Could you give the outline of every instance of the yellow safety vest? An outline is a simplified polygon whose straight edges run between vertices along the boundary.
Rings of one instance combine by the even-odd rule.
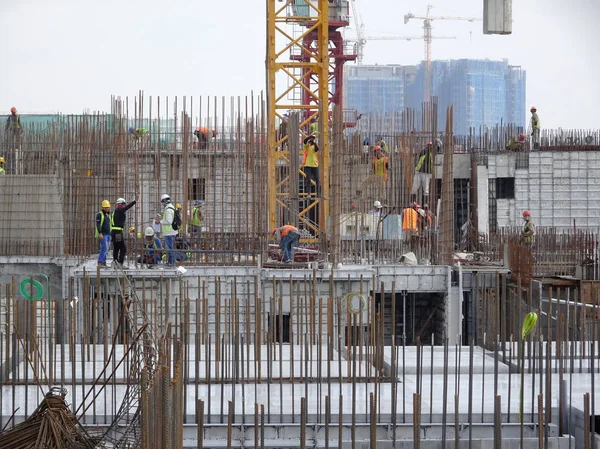
[[[173,231],[172,224],[173,223],[169,224],[166,225],[162,224],[161,223],[162,229],[161,233],[165,234],[165,233]],[[166,221],[166,210],[169,208],[173,209],[173,213],[175,214],[175,208],[172,204],[168,203],[163,212],[162,219],[164,221]],[[173,215],[173,221],[175,217]]]
[[[525,233],[530,231],[531,229],[531,224],[528,220],[527,222],[525,222],[522,233],[525,234]],[[523,236],[523,240],[522,238],[523,243],[529,244],[533,242],[532,241],[534,234],[530,235],[532,236]]]
[[[114,231],[123,231],[123,228],[119,227],[115,227],[114,224],[114,212],[112,212],[110,218],[110,226],[111,232]]]

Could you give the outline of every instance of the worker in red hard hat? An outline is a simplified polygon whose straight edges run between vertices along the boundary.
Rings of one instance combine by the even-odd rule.
[[[518,136],[512,137],[509,140],[506,146],[506,150],[513,151],[523,151],[525,142],[526,140],[526,136],[522,131]]]
[[[527,247],[531,247],[532,246],[535,233],[535,226],[531,218],[531,211],[525,210],[522,215],[524,220],[524,224],[521,233],[520,243]]]
[[[297,246],[299,242],[300,237],[300,233],[298,229],[291,225],[284,225],[284,226],[277,228],[272,231],[272,235],[276,237],[279,243],[280,247],[282,251],[282,262],[289,263],[293,262],[293,248]]]
[[[9,130],[13,132],[21,132],[22,130],[21,122],[20,121],[20,117],[17,113],[17,109],[13,106],[10,111],[11,113],[7,120],[6,126],[6,130]]]
[[[540,122],[536,107],[532,106],[530,110],[531,114],[532,114],[530,122],[532,140],[534,149],[538,149],[540,141]]]
[[[214,138],[218,135],[216,130],[211,130],[205,127],[198,127],[193,134],[197,137],[199,144],[200,149],[208,149],[208,141],[210,137]]]

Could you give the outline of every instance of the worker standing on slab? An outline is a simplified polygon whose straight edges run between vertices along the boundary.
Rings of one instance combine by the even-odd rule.
[[[293,260],[293,248],[298,245],[300,237],[299,231],[296,227],[289,225],[282,226],[273,230],[273,235],[276,236],[282,251],[282,262],[287,263],[291,263]]]
[[[389,154],[389,150],[388,145],[383,139],[381,136],[378,136],[376,140],[376,146],[378,146],[380,147],[383,154],[387,156]]]
[[[538,116],[536,107],[532,106],[530,110],[531,114],[532,114],[530,123],[531,127],[531,132],[533,147],[535,150],[539,149],[540,139],[540,121]]]
[[[196,242],[200,239],[202,231],[202,227],[204,218],[202,212],[203,200],[194,200],[189,225],[189,230],[193,238]]]
[[[318,164],[318,154],[319,148],[317,144],[315,135],[311,134],[303,140],[304,148],[303,159],[301,167],[306,176],[305,180],[306,184],[306,191],[309,198],[312,196],[312,181],[315,181],[315,188],[316,196],[319,197],[320,195],[319,171]]]
[[[8,130],[12,131],[14,133],[18,133],[22,132],[22,128],[20,120],[20,116],[17,113],[16,107],[12,107],[10,111],[12,114],[8,117],[5,129]]]
[[[164,241],[164,245],[167,252],[167,265],[171,266],[175,266],[175,257],[174,246],[175,238],[178,234],[178,230],[173,229],[173,224],[175,217],[175,207],[172,203],[169,195],[163,194],[161,198],[161,203],[163,206],[163,211],[161,223],[162,228],[161,233]]]
[[[419,155],[415,169],[412,188],[412,201],[416,202],[419,188],[422,188],[424,196],[425,202],[428,202],[430,182],[433,170],[433,146],[432,142],[428,142],[426,147]]]
[[[0,175],[5,175],[6,173],[5,169],[4,168],[5,161],[4,157],[0,157]]]
[[[110,226],[111,234],[111,238],[113,242],[113,258],[117,268],[128,269],[124,264],[126,249],[124,230],[126,218],[126,211],[128,210],[136,204],[135,200],[127,204],[124,198],[118,198],[116,202],[117,207],[111,215]]]
[[[521,244],[527,247],[532,247],[535,233],[535,226],[531,218],[531,212],[527,210],[523,212],[524,225],[521,232],[521,236],[520,240]]]
[[[366,196],[369,200],[376,199],[386,201],[387,197],[387,181],[389,166],[389,158],[384,156],[381,148],[377,145],[373,147],[374,154],[372,162],[373,166],[373,172],[361,182],[361,191],[365,192],[371,185],[375,185],[375,192],[368,192]]]
[[[98,259],[98,266],[105,268],[107,266],[106,261],[111,238],[111,222],[110,209],[111,205],[108,200],[103,200],[101,204],[101,210],[96,214],[95,227],[95,237],[99,239],[100,251]]]

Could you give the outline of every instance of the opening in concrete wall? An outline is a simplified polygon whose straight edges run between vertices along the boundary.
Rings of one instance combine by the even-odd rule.
[[[272,317],[270,313],[268,317],[269,329],[269,334],[273,336],[274,342],[290,343],[290,314],[281,314],[283,315],[276,314]]]
[[[496,178],[496,199],[515,199],[515,177],[509,177],[507,178]]]
[[[423,343],[431,343],[432,339],[437,344],[441,344],[443,339],[445,326],[444,317],[444,294],[436,293],[399,292],[395,294],[395,306],[392,302],[394,295],[386,293],[383,297],[383,305],[381,294],[376,294],[376,307],[379,312],[383,311],[384,345],[392,345],[393,340],[398,345],[402,345],[404,338],[406,345],[415,345],[418,339]]]

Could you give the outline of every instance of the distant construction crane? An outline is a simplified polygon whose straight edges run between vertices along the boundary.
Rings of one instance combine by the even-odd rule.
[[[359,65],[362,65],[364,54],[364,48],[367,42],[373,40],[407,40],[405,41],[424,39],[424,36],[403,36],[399,35],[381,36],[365,36],[364,25],[362,18],[358,12],[358,9],[356,5],[356,0],[351,0],[352,13],[354,20],[354,24],[357,36],[356,40],[352,39],[347,39],[346,42],[356,42],[356,52],[357,56],[356,60]],[[432,36],[431,39],[456,39],[456,36]]]
[[[443,16],[433,17],[429,14],[433,7],[432,5],[428,5],[426,15],[424,16],[417,16],[411,13],[406,14],[404,17],[404,23],[407,24],[412,19],[423,20],[423,28],[424,32],[423,36],[425,44],[425,59],[426,63],[425,84],[425,101],[429,101],[431,93],[431,46],[433,37],[432,34],[432,20],[450,20],[474,22],[483,20],[481,18],[473,17]]]

